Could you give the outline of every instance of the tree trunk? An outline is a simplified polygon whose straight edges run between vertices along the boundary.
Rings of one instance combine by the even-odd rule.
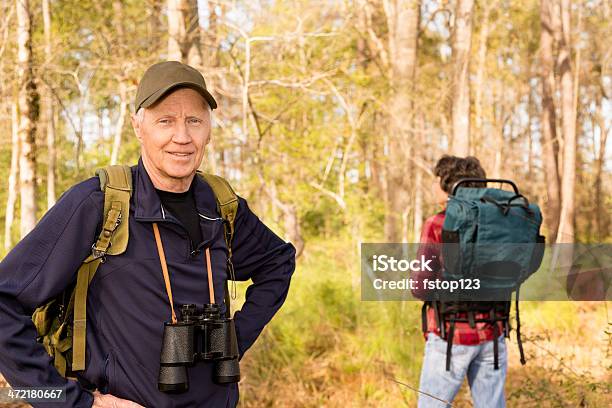
[[[215,11],[215,1],[207,1],[209,13],[209,22],[208,20],[209,29],[205,31],[200,28],[200,38],[205,39],[204,43],[204,47],[200,47],[207,63],[206,68],[208,69],[218,67],[219,63],[218,46],[219,46],[218,17]],[[217,155],[223,155],[222,143],[217,143],[221,134],[216,133],[211,136],[211,140],[207,147],[207,159],[205,164],[208,166],[208,171],[214,174],[218,173]],[[209,90],[214,91],[215,83],[212,79],[207,79],[207,86]],[[218,97],[217,101],[220,105],[221,101]]]
[[[574,194],[576,174],[576,112],[574,102],[574,79],[572,74],[570,32],[570,22],[571,6],[569,0],[561,0],[561,42],[559,46],[558,66],[561,84],[561,102],[563,138],[564,142],[563,151],[563,166],[561,190],[561,213],[557,238],[558,243],[569,243],[574,241]]]
[[[295,205],[291,204],[286,207],[283,211],[284,215],[284,226],[286,235],[288,241],[292,243],[296,249],[296,258],[301,256],[305,245],[303,237],[302,237],[300,225],[296,207]]]
[[[7,201],[5,221],[5,231],[4,248],[8,251],[12,245],[12,228],[14,220],[15,205],[17,198],[17,193],[19,170],[19,123],[19,119],[17,101],[14,99],[11,109],[12,128],[11,147],[11,161],[7,192]]]
[[[37,204],[36,199],[36,147],[35,143],[36,127],[39,111],[39,96],[37,92],[33,74],[32,46],[31,41],[31,17],[29,0],[16,0],[17,18],[18,25],[17,30],[18,53],[17,60],[17,80],[19,88],[18,95],[19,112],[20,168],[21,230],[21,238],[34,228],[36,221]]]
[[[605,210],[604,195],[602,187],[602,179],[603,171],[606,155],[606,151],[607,141],[610,130],[606,125],[605,117],[602,112],[604,111],[603,104],[603,98],[601,98],[598,104],[597,117],[597,121],[600,132],[599,143],[599,147],[596,158],[595,165],[595,179],[594,183],[595,197],[595,212],[594,217],[597,228],[597,239],[599,243],[609,235],[608,227],[610,219],[609,208]]]
[[[286,203],[280,200],[275,182],[271,180],[265,183],[263,177],[260,173],[260,179],[262,182],[262,187],[263,189],[270,199],[273,209],[278,209],[282,214],[286,240],[292,243],[296,249],[296,257],[300,256],[304,250],[305,244],[301,231],[298,213],[295,205]]]
[[[540,36],[541,80],[542,95],[541,126],[543,150],[543,161],[546,179],[547,198],[545,216],[548,233],[548,242],[555,242],[557,231],[559,227],[560,207],[561,202],[559,169],[557,159],[559,147],[557,139],[554,94],[556,88],[554,72],[553,45],[554,33],[556,29],[555,19],[554,0],[541,0],[540,16],[541,32]]]
[[[198,69],[202,69],[202,54],[200,46],[200,35],[198,9],[197,0],[168,0],[167,4],[168,12],[168,60],[174,60],[184,62]]]
[[[455,12],[455,22],[452,41],[453,63],[453,85],[452,108],[452,133],[451,152],[456,155],[461,156],[465,156],[469,155],[470,143],[469,133],[470,129],[470,96],[469,73],[469,65],[471,45],[472,21],[474,2],[473,0],[457,0]]]
[[[527,144],[527,154],[526,161],[527,171],[526,175],[528,180],[532,180],[533,164],[533,140],[532,127],[534,107],[532,95],[533,90],[529,83],[527,86],[527,126],[526,130]],[[527,76],[529,78],[528,81],[531,81],[532,76],[529,72]],[[532,190],[528,191],[530,196],[533,196]]]
[[[47,148],[48,161],[47,170],[47,208],[51,208],[55,204],[56,200],[55,181],[56,183],[55,172],[56,163],[55,136],[55,130],[53,100],[53,96],[50,87],[46,87],[44,95],[45,115],[46,120]],[[51,60],[53,56],[51,38],[51,21],[49,0],[42,0],[42,7],[44,31],[45,43],[44,49],[47,60]]]
[[[115,166],[118,162],[122,138],[122,133],[127,113],[127,79],[128,75],[123,65],[117,75],[119,83],[118,83],[120,103],[119,108],[119,112],[113,137],[113,141],[110,164]],[[127,56],[125,50],[126,35],[125,34],[124,21],[123,0],[116,0],[112,2],[115,16],[118,44],[117,48],[118,52],[118,56],[121,61],[127,60]]]
[[[207,2],[209,11],[208,28],[200,27],[200,38],[203,43],[201,46],[202,54],[207,62],[206,67],[216,67],[220,64],[219,53],[219,44],[220,40],[219,29],[219,17],[215,10],[217,3],[216,1],[208,0]],[[223,5],[220,5],[221,12],[223,12]]]
[[[121,143],[122,133],[127,113],[127,86],[125,80],[121,80],[119,84],[120,98],[120,104],[119,115],[116,126],[115,131],[112,150],[111,155],[111,164],[113,165],[118,163],[118,159]]]
[[[391,116],[389,134],[389,162],[387,175],[389,188],[386,202],[385,233],[386,240],[392,242],[407,240],[402,231],[408,231],[407,218],[403,216],[409,203],[410,196],[406,174],[410,167],[408,160],[414,119],[412,102],[413,96],[417,50],[417,39],[419,26],[420,2],[415,0],[386,0],[384,2],[389,32],[389,45],[391,65],[392,97],[390,108]]]
[[[181,0],[167,0],[167,7],[168,29],[168,54],[167,59],[170,60],[183,61],[184,57],[182,49],[182,41],[185,35],[184,30],[184,25],[182,25]]]
[[[148,7],[147,32],[147,36],[151,39],[150,48],[154,53],[161,53],[160,26],[162,26],[163,22],[162,12],[163,4],[168,2],[164,0],[147,0]],[[159,45],[159,48],[155,47]]]
[[[491,135],[494,139],[495,153],[493,160],[492,171],[488,176],[492,178],[502,178],[502,167],[504,163],[503,155],[504,153],[504,128],[508,115],[508,104],[511,104],[507,101],[506,88],[506,84],[502,81],[501,83],[493,85],[494,93],[494,98],[493,103],[495,106],[495,111],[493,123],[491,127],[492,130]]]
[[[483,10],[482,25],[479,36],[478,57],[476,74],[474,86],[475,90],[474,95],[475,122],[474,127],[474,147],[479,146],[483,141],[482,133],[483,119],[483,96],[485,84],[486,64],[487,46],[487,42],[489,34],[490,24],[490,13],[493,3],[487,2],[483,2]]]
[[[502,175],[503,171],[502,168],[504,161],[503,155],[504,153],[504,127],[503,122],[499,126],[495,127],[495,144],[496,146],[494,163],[492,177],[495,178],[503,178]]]
[[[385,150],[388,145],[388,135],[386,131],[382,138],[375,140],[372,145],[371,161],[372,165],[372,187],[378,192],[378,196],[383,198],[385,204],[387,209],[385,220],[385,230],[386,232],[387,218],[390,212],[389,211],[389,206],[390,200],[388,188],[388,184],[389,180],[388,173],[389,166],[380,159],[385,157]],[[374,121],[374,125],[383,126],[382,121],[375,118]]]
[[[414,218],[412,236],[412,242],[418,242],[422,228],[423,214],[423,198],[424,194],[423,177],[423,170],[417,166],[414,167],[415,174],[414,197]],[[417,138],[416,139],[417,145],[420,146],[419,151],[414,153],[425,163],[426,161],[424,152],[428,150],[425,144],[424,129],[424,121],[422,115],[419,113],[418,124],[416,131]]]

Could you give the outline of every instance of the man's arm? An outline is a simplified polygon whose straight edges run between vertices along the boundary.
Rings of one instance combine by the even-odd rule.
[[[82,261],[90,252],[102,210],[101,206],[102,198],[97,178],[79,184],[64,194],[53,208],[49,210],[32,231],[18,243],[0,264],[0,372],[13,387],[23,386],[34,387],[65,387],[66,402],[55,404],[32,404],[35,406],[92,407],[93,396],[82,389],[76,381],[63,379],[53,365],[52,361],[42,346],[36,342],[36,330],[30,317],[34,309],[58,294],[76,278],[76,272]]]
[[[288,293],[290,280],[295,268],[295,249],[290,243],[286,243],[265,226],[249,208],[245,200],[240,197],[235,229],[235,234],[232,247],[233,253],[233,262],[237,280],[245,280],[252,279],[253,284],[249,286],[246,292],[246,300],[241,310],[236,312],[234,317],[236,326],[240,355],[244,353],[255,341],[265,326],[283,304]]]
[[[414,271],[411,271],[411,280],[416,283],[416,289],[412,289],[412,294],[417,298],[423,300],[427,300],[427,296],[430,291],[424,287],[424,280],[428,280],[432,281],[440,277],[441,265],[440,259],[441,239],[441,232],[443,217],[441,214],[436,214],[425,221],[422,229],[419,246],[417,252],[418,260],[422,255],[428,260],[433,260],[430,264],[431,271],[426,269]]]

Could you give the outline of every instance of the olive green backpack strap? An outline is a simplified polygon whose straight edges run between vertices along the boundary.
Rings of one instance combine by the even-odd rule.
[[[228,257],[227,261],[229,276],[232,281],[232,298],[235,298],[235,275],[232,260],[232,243],[235,230],[235,222],[238,209],[238,197],[227,180],[219,176],[207,173],[198,172],[199,176],[203,178],[206,183],[210,186],[214,193],[217,204],[217,208],[223,220],[224,228],[224,236],[228,252]],[[225,300],[227,304],[226,313],[229,313],[229,291],[226,283],[225,292]]]
[[[84,260],[77,274],[77,281],[73,296],[69,301],[74,304],[73,349],[72,371],[80,371],[85,369],[86,331],[86,312],[88,287],[100,264],[104,262],[106,255],[117,255],[123,253],[127,247],[129,235],[129,208],[132,189],[132,178],[130,166],[112,165],[97,170],[96,174],[100,180],[100,188],[104,193],[104,220],[101,231],[96,241],[92,246],[92,254]]]

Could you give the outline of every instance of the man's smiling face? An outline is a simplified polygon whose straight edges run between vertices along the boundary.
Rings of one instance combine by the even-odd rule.
[[[187,181],[188,185],[202,161],[205,146],[210,141],[211,123],[210,110],[204,98],[195,90],[188,88],[179,88],[166,96],[158,103],[146,109],[138,115],[134,115],[132,122],[136,134],[141,144],[141,152],[144,164],[152,179],[163,180],[163,185],[176,186],[179,190]]]

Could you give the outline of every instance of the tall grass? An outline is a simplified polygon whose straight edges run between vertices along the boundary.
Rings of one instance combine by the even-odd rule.
[[[286,303],[242,361],[241,401],[243,407],[377,407],[416,406],[416,392],[391,380],[396,379],[412,387],[418,387],[424,342],[420,326],[420,302],[368,302],[360,300],[360,271],[358,250],[347,240],[343,242],[309,244],[308,250],[299,261]],[[525,345],[529,361],[526,366],[520,366],[514,335],[510,341],[510,365],[507,386],[509,406],[599,406],[612,405],[610,382],[610,337],[606,332],[608,319],[605,302],[521,302],[521,312]],[[466,384],[456,400],[456,406],[470,406],[469,391]],[[242,297],[247,284],[243,284],[239,292]]]

